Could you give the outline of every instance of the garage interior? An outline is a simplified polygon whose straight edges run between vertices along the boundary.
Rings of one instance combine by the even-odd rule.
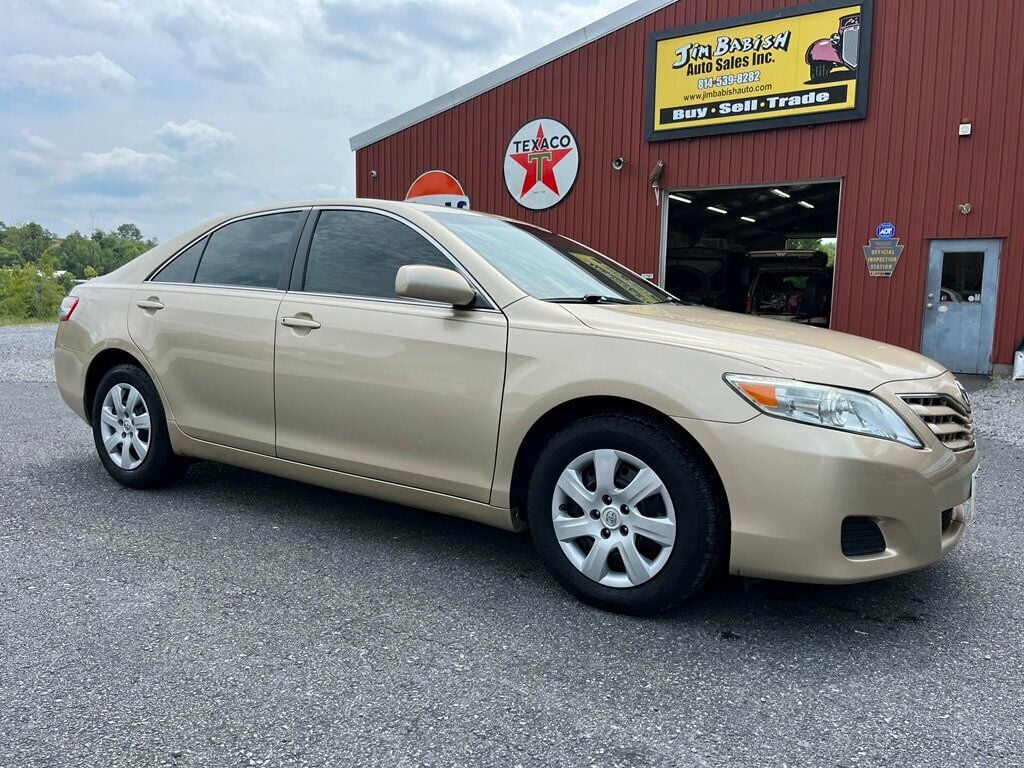
[[[766,315],[828,327],[840,197],[840,181],[765,186],[686,189],[669,192],[664,276],[666,289],[681,299],[732,311]]]

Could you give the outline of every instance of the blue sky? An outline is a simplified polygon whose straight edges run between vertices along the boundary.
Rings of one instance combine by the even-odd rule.
[[[255,204],[308,197],[353,195],[354,158],[348,147],[348,137],[453,88],[628,4],[627,0],[225,0],[0,0],[0,220],[10,224],[34,219],[59,234],[133,221],[147,234],[165,239],[211,216]]]

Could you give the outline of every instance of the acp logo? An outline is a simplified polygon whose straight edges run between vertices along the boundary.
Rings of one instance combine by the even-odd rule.
[[[462,209],[470,209],[470,201],[461,184],[455,177],[446,171],[438,170],[431,170],[420,175],[412,184],[406,196],[406,201]]]
[[[532,210],[543,210],[553,207],[567,196],[575,183],[579,169],[579,147],[573,134],[564,124],[552,119],[543,118],[528,122],[514,134],[507,147],[504,159],[504,175],[507,188],[511,196],[521,205]]]

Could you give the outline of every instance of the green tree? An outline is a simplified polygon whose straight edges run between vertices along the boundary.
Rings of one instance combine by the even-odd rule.
[[[88,280],[98,276],[97,270],[91,265],[85,267],[84,272],[84,279]]]
[[[836,255],[836,243],[833,241],[825,242],[820,239],[789,239],[786,246],[788,250],[798,250],[821,251],[827,254],[828,258],[828,266],[834,266]]]
[[[19,254],[21,263],[36,262],[42,255],[55,239],[55,235],[33,221],[23,225],[6,227],[3,240],[4,247]]]
[[[70,272],[80,279],[85,277],[85,269],[91,266],[94,270],[101,262],[101,249],[98,243],[76,231],[71,233],[57,244],[54,252],[59,268]]]
[[[133,223],[123,223],[117,227],[114,234],[121,239],[131,241],[143,241],[143,237],[139,228]]]

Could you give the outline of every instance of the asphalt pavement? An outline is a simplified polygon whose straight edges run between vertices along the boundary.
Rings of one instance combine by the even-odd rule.
[[[643,620],[602,613],[572,600],[546,574],[526,536],[209,463],[196,464],[174,488],[148,492],[125,490],[106,475],[94,453],[90,432],[60,400],[49,368],[54,326],[0,328],[0,767],[18,766],[866,766],[1024,766],[1024,383],[974,387],[983,459],[977,514],[962,545],[943,561],[919,573],[863,585],[832,588],[724,578],[673,615]]]

